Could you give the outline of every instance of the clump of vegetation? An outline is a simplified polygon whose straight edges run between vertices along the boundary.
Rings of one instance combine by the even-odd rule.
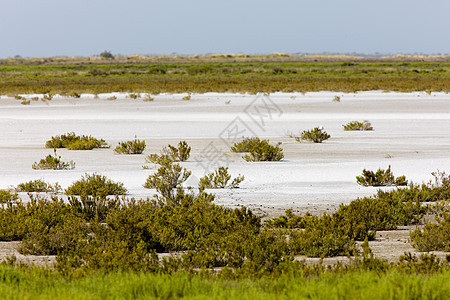
[[[140,93],[131,93],[127,96],[132,99],[136,99],[141,98],[141,97]]]
[[[158,162],[160,166],[155,174],[149,176],[144,184],[144,188],[155,189],[158,191],[165,201],[169,200],[174,201],[178,193],[178,189],[181,188],[181,184],[187,180],[190,176],[191,172],[184,168],[183,168],[178,164],[174,164],[173,161],[166,156],[160,156]]]
[[[109,51],[106,50],[102,52],[98,55],[102,58],[105,59],[112,59],[110,60],[114,59],[114,58],[113,54]]]
[[[49,154],[38,162],[36,162],[32,165],[32,169],[37,170],[70,170],[75,168],[75,164],[72,160],[69,162],[64,162],[61,160],[61,156],[57,156],[56,149],[54,149],[54,155]]]
[[[119,145],[113,151],[119,154],[142,154],[146,147],[146,144],[144,140],[138,140],[136,137],[134,140],[130,141],[125,141],[119,142]]]
[[[125,188],[123,183],[119,182],[117,183],[112,181],[105,176],[98,174],[94,173],[90,175],[86,173],[81,179],[75,182],[66,189],[65,192],[68,195],[92,196],[97,197],[105,197],[111,195],[124,195],[127,193],[127,189]]]
[[[254,147],[255,146],[260,145],[262,142],[260,138],[256,137],[244,137],[242,141],[234,143],[235,144],[231,147],[231,151],[237,153],[241,153],[250,152],[250,149]]]
[[[178,143],[178,147],[173,146],[169,144],[167,147],[164,147],[160,154],[151,154],[147,156],[146,161],[151,163],[160,164],[159,162],[161,158],[166,159],[166,158],[174,162],[182,162],[187,160],[190,156],[191,147],[188,145],[186,141],[181,141]]]
[[[35,192],[56,193],[57,193],[61,190],[61,186],[57,183],[53,184],[53,185],[44,181],[40,179],[36,180],[32,180],[24,183],[20,183],[16,188],[17,193],[18,192],[28,192],[26,193]]]
[[[344,125],[342,125],[345,131],[369,131],[373,130],[373,127],[372,127],[370,122],[366,120],[365,120],[362,122],[356,121],[352,121]]]
[[[334,96],[333,100],[331,101],[334,102],[340,102],[341,99],[340,96]]]
[[[421,229],[417,228],[410,233],[411,240],[414,247],[420,251],[443,251],[450,252],[450,211],[447,207],[447,210],[436,216],[436,223],[428,223]]]
[[[181,99],[187,101],[191,99],[191,95],[190,94],[185,96]]]
[[[73,131],[68,133],[57,136],[52,136],[51,140],[49,140],[45,143],[46,148],[66,148],[70,150],[91,150],[95,148],[105,148],[109,147],[103,139],[97,139],[91,136],[82,135],[82,136],[76,135]]]
[[[113,95],[114,96],[111,96],[107,98],[105,99],[107,100],[111,100],[109,101],[116,100],[117,100],[117,97]]]
[[[21,103],[23,105],[30,105],[31,101],[32,100],[22,100]]]
[[[316,127],[310,130],[305,130],[302,132],[300,137],[295,137],[296,142],[306,141],[310,141],[316,143],[321,143],[326,140],[330,138],[331,136],[320,127]]]
[[[18,95],[15,95],[14,98],[16,100],[23,100],[21,101],[26,100],[26,98],[22,96]]]
[[[17,201],[18,197],[18,194],[10,190],[6,190],[0,189],[0,204],[9,203]]]
[[[394,176],[391,170],[391,165],[385,170],[379,169],[375,172],[369,170],[363,169],[362,176],[356,176],[357,183],[364,186],[393,186],[391,185],[400,186],[406,186],[408,183],[405,176],[401,176],[397,177]]]
[[[204,177],[200,178],[199,187],[200,190],[208,189],[231,188],[238,188],[240,183],[244,180],[244,176],[240,175],[240,174],[230,182],[232,176],[228,172],[228,167],[218,167],[220,168],[211,173],[204,176]]]
[[[51,101],[53,99],[54,95],[55,94],[49,93],[45,93],[47,94],[44,94],[41,100],[44,101]]]
[[[275,145],[271,145],[267,139],[261,139],[257,137],[246,137],[240,142],[235,143],[231,148],[232,152],[242,153],[249,152],[242,157],[247,161],[279,161],[284,158],[283,150],[280,146],[282,142],[280,142]]]
[[[80,98],[81,96],[81,94],[75,91],[71,91],[69,94],[68,92],[68,96],[74,98]]]
[[[147,94],[143,99],[144,102],[150,102],[154,101],[154,98],[150,95],[152,94]]]

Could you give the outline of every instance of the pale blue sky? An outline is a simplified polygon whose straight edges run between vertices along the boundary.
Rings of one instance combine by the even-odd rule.
[[[300,0],[296,1],[236,0],[221,1],[205,0],[170,0],[162,1],[146,0],[0,0],[0,58],[17,55],[35,57],[64,55],[71,56],[86,56],[108,50],[115,54],[167,54],[175,52],[188,54],[219,53],[323,52],[398,53],[450,53],[450,0]]]

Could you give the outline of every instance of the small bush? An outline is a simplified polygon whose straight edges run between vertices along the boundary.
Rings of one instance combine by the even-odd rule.
[[[30,105],[31,101],[32,100],[24,100],[20,102],[22,103],[20,104],[25,105]]]
[[[18,95],[16,95],[13,97],[17,100],[26,100],[26,98],[22,96]]]
[[[114,57],[110,51],[106,51],[106,50],[104,51],[99,54],[101,58],[106,59],[114,59]]]
[[[168,159],[173,162],[179,162],[186,161],[190,156],[191,147],[188,145],[186,141],[181,141],[178,143],[178,147],[175,147],[169,144],[167,147],[164,147],[160,154],[151,154],[147,156],[146,161],[151,163],[160,164],[161,159],[163,161],[167,159]]]
[[[334,102],[340,102],[341,98],[338,96],[334,96],[333,100],[331,101]]]
[[[70,170],[75,168],[75,164],[73,161],[67,162],[65,162],[61,161],[61,156],[57,156],[56,149],[54,149],[54,157],[50,154],[43,159],[41,159],[38,164],[38,162],[36,162],[32,165],[32,169],[39,170]]]
[[[17,193],[18,192],[28,192],[26,193],[35,192],[44,192],[57,193],[61,190],[61,186],[57,183],[53,184],[47,183],[42,180],[38,179],[39,180],[32,180],[24,183],[20,183],[16,188]]]
[[[174,189],[179,188],[183,182],[187,180],[191,174],[191,172],[182,167],[178,164],[173,164],[171,160],[166,159],[164,162],[160,160],[161,166],[155,174],[149,176],[144,184],[144,188],[155,189],[158,191],[165,200],[174,200],[176,196]]]
[[[281,142],[274,145],[270,145],[269,140],[260,140],[259,142],[253,143],[249,150],[249,154],[246,154],[242,157],[247,161],[281,161],[284,157],[283,150],[280,146]]]
[[[228,167],[219,167],[219,169],[201,178],[200,177],[199,188],[201,190],[208,189],[231,188],[238,188],[240,183],[244,180],[244,176],[239,175],[239,176],[235,178],[230,182],[232,176],[228,172]]]
[[[450,211],[445,211],[440,214],[441,215],[436,217],[438,223],[434,224],[432,223],[428,223],[422,228],[424,229],[417,228],[410,233],[411,240],[413,245],[417,250],[422,251],[443,251],[450,252]]]
[[[138,93],[131,93],[127,96],[129,96],[129,98],[133,99],[137,99],[141,97],[142,96]]]
[[[300,137],[294,137],[297,142],[305,141],[310,141],[316,143],[321,143],[326,140],[330,138],[331,136],[327,133],[320,127],[316,127],[310,130],[306,130],[302,132]]]
[[[18,197],[17,193],[12,192],[14,191],[8,190],[0,190],[0,204],[8,203],[17,201]]]
[[[345,131],[369,131],[373,130],[373,127],[372,127],[370,122],[366,120],[362,122],[354,121],[350,122],[344,125],[342,125]]]
[[[181,99],[187,101],[191,99],[191,95],[186,95],[188,96],[185,96]]]
[[[69,93],[68,96],[74,98],[79,98],[82,96],[77,92],[73,91]]]
[[[117,100],[117,97],[115,96],[111,96],[107,98],[105,99],[107,100],[111,100],[109,101],[113,100]]]
[[[52,136],[51,140],[49,140],[45,143],[46,148],[66,148],[70,150],[91,150],[95,148],[105,148],[109,147],[103,139],[97,139],[91,136],[81,135],[83,136],[77,136],[73,131],[68,133],[57,136]]]
[[[135,138],[135,139],[131,141],[127,141],[119,142],[119,145],[113,151],[119,154],[142,154],[146,147],[146,143],[142,139],[142,141]]]
[[[407,181],[405,176],[399,176],[396,179],[391,171],[391,165],[385,170],[379,169],[375,172],[363,169],[362,176],[356,176],[357,183],[364,186],[393,186],[391,185],[400,186],[407,186]]]
[[[148,102],[154,101],[154,98],[150,95],[152,94],[147,94],[143,99],[143,101]]]
[[[92,175],[86,174],[79,180],[75,182],[66,189],[65,192],[68,195],[90,196],[103,198],[110,195],[126,195],[127,191],[123,183],[117,183],[112,181],[105,176],[93,173]]]
[[[263,142],[257,137],[246,137],[240,142],[235,143],[231,148],[231,151],[237,153],[241,153],[250,152],[250,149],[256,145],[259,145]]]
[[[54,95],[51,93],[46,93],[48,94],[44,94],[42,100],[43,101],[51,101],[53,99]]]

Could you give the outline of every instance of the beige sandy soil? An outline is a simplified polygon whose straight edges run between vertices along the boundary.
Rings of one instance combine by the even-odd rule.
[[[341,203],[348,203],[355,198],[373,195],[378,189],[358,186],[354,178],[364,169],[386,168],[390,164],[395,175],[405,175],[408,179],[418,183],[432,179],[431,172],[438,170],[450,171],[450,95],[443,93],[387,93],[375,91],[347,94],[326,92],[299,94],[274,93],[267,97],[244,94],[194,94],[189,101],[182,100],[183,95],[157,95],[152,102],[130,99],[124,94],[116,94],[117,100],[106,100],[110,95],[100,95],[100,99],[94,99],[92,95],[84,95],[79,99],[56,96],[51,102],[31,101],[31,105],[21,105],[19,101],[2,95],[0,101],[0,188],[7,188],[32,179],[43,179],[48,182],[58,182],[65,188],[86,173],[98,172],[116,181],[122,181],[128,189],[130,197],[144,198],[153,196],[154,191],[142,188],[145,179],[158,168],[145,163],[145,155],[159,152],[163,146],[185,140],[192,146],[191,158],[182,165],[194,172],[186,185],[195,185],[199,178],[219,165],[227,165],[233,175],[243,174],[246,178],[239,189],[211,191],[217,195],[216,203],[231,207],[248,206],[263,217],[281,215],[287,207],[301,213],[308,211],[317,214],[334,211]],[[76,161],[76,169],[68,171],[33,171],[30,165],[54,151],[44,148],[45,141],[54,136],[71,131],[104,139],[113,147],[88,151],[57,150],[64,161]],[[235,138],[251,135],[268,138],[273,142],[281,142],[286,157],[283,161],[250,163],[243,160],[240,154],[230,153],[229,148]],[[322,144],[300,143],[287,136],[321,125],[332,136]],[[132,139],[136,136],[147,141],[147,149],[143,155],[116,155],[112,150],[119,141]],[[354,120],[370,120],[375,131],[345,132],[341,125]],[[408,230],[394,233],[391,245],[398,244],[399,254],[413,250],[407,241],[404,248],[398,240],[404,241],[408,236]],[[387,238],[381,236],[371,246],[382,254]],[[332,102],[334,96],[341,96],[341,102]],[[142,165],[148,165],[150,169],[143,169]],[[25,201],[27,194],[20,194]]]

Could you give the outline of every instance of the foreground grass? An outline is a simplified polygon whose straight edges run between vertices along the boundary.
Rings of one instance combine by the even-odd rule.
[[[329,273],[316,277],[307,278],[302,276],[298,277],[286,275],[276,278],[243,279],[239,280],[226,280],[213,277],[180,273],[171,275],[128,273],[115,273],[91,275],[77,279],[67,280],[55,272],[38,269],[31,270],[14,268],[9,266],[0,266],[0,298],[5,299],[165,299],[275,299],[295,299],[304,298],[329,299],[448,299],[450,292],[450,270],[445,270],[437,273],[429,274],[402,273],[394,270],[379,274],[373,271],[354,271],[344,274],[333,274]]]
[[[154,94],[166,92],[170,93],[241,92],[270,92],[281,91],[285,92],[332,91],[351,92],[369,90],[405,91],[449,91],[450,83],[450,58],[443,58],[437,61],[401,60],[395,58],[379,60],[361,60],[350,58],[335,60],[328,58],[320,58],[313,61],[296,57],[246,57],[244,58],[205,58],[201,59],[171,58],[148,60],[130,60],[114,61],[59,60],[45,59],[40,61],[21,59],[0,60],[0,94],[14,95],[23,93],[54,94],[68,94],[119,92],[144,92]]]

